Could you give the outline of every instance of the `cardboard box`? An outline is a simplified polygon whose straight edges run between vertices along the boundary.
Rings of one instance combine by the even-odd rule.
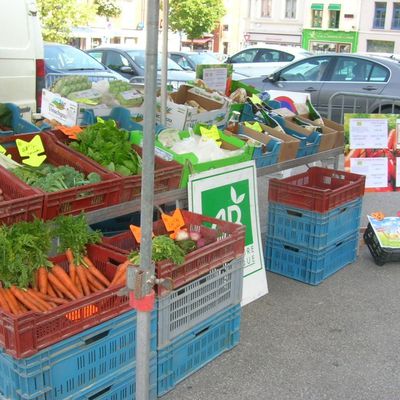
[[[87,110],[93,110],[95,116],[107,116],[111,113],[112,108],[104,104],[100,104],[95,106],[75,102],[43,88],[42,97],[41,113],[45,118],[57,120],[61,125],[70,126],[80,125],[83,119],[84,111]],[[128,108],[133,118],[136,122],[140,122],[143,120],[144,108],[142,104],[140,107]]]
[[[167,101],[167,105],[166,126],[177,129],[183,130],[200,123],[208,125],[216,125],[220,127],[226,124],[230,102],[229,99],[223,96],[209,93],[199,88],[195,88],[185,85],[181,85],[177,92],[171,93],[170,98],[174,101]],[[189,100],[194,100],[203,108],[208,111],[199,113],[196,108],[185,104]],[[160,116],[157,112],[157,122],[160,122]]]
[[[252,138],[266,144],[269,142],[269,135],[281,141],[281,145],[279,157],[277,162],[282,162],[294,159],[296,158],[300,143],[300,141],[292,136],[272,128],[264,124],[260,123],[260,125],[265,133],[266,131],[267,134],[260,133],[249,128],[244,126],[242,127],[243,133]]]

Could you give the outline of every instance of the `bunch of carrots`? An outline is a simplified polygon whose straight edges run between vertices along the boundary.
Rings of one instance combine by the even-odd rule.
[[[83,216],[77,217],[60,217],[51,226],[41,221],[36,221],[29,226],[27,222],[12,228],[2,227],[0,233],[0,239],[8,234],[10,238],[22,238],[13,245],[6,246],[7,240],[0,247],[0,253],[4,249],[5,259],[0,261],[0,279],[3,283],[0,287],[0,308],[15,315],[19,315],[29,311],[40,312],[47,312],[59,306],[103,290],[109,287],[117,286],[125,282],[125,275],[129,260],[121,264],[111,282],[93,263],[86,253],[86,246],[91,243],[97,243],[101,238],[100,232],[91,232]],[[51,246],[51,239],[55,234],[58,240],[58,253],[65,253],[68,263],[68,269],[48,261],[48,253]],[[5,261],[10,265],[9,271],[4,268]]]

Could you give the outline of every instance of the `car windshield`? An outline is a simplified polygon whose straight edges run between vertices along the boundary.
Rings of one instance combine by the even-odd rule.
[[[145,51],[143,50],[131,50],[126,52],[129,54],[129,55],[135,62],[140,68],[144,69],[145,67]],[[169,58],[168,59],[168,70],[179,70],[179,71],[183,70],[176,62]],[[161,72],[162,60],[162,55],[158,53],[158,59],[157,70]]]
[[[46,66],[49,68],[62,71],[85,70],[105,70],[106,68],[100,63],[92,57],[82,51],[71,46],[57,45],[45,45],[44,50]]]
[[[196,65],[201,64],[220,64],[220,61],[215,57],[205,52],[201,52],[203,53],[198,53],[188,54],[188,56]]]

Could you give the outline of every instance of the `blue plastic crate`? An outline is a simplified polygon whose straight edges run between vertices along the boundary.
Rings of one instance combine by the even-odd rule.
[[[132,115],[129,109],[122,107],[114,107],[108,116],[104,116],[98,117],[104,120],[114,119],[119,127],[128,131],[143,131],[143,127],[142,122],[144,121],[136,122],[135,119],[136,117]],[[90,109],[84,111],[82,120],[83,121],[79,124],[83,126],[95,124],[97,121],[97,116],[95,116],[94,111]],[[161,125],[156,124],[156,133],[158,133],[165,128]]]
[[[284,118],[278,114],[274,114],[274,118],[282,127],[286,133],[294,137],[300,141],[297,157],[298,158],[314,154],[318,152],[322,134],[321,136],[320,132],[314,131],[308,136],[303,135],[303,134],[296,130],[289,128],[286,123]]]
[[[176,338],[170,345],[158,350],[158,397],[173,389],[178,383],[211,361],[224,352],[231,349],[239,343],[240,337],[241,305],[236,305],[216,314],[187,332]]]
[[[362,197],[339,206],[326,213],[320,213],[293,207],[283,204],[271,202],[268,203],[268,224],[267,237],[286,241],[296,246],[304,246],[316,250],[324,248],[331,245],[352,233],[360,227],[362,203]]]
[[[277,163],[279,158],[281,147],[281,142],[278,140],[271,137],[271,139],[268,144],[261,147],[254,147],[252,159],[255,160],[256,167],[259,168],[265,167]]]
[[[118,373],[128,365],[135,365],[136,333],[136,311],[131,311],[118,317],[96,326],[82,333],[64,340],[39,352],[33,356],[23,359],[16,359],[0,351],[0,394],[7,399],[16,400],[26,399],[47,400],[75,399],[82,398],[77,395],[89,387],[100,384],[109,378],[111,374]],[[151,351],[155,354],[157,343],[157,321],[156,312],[153,311],[151,325]]]
[[[322,250],[314,250],[293,245],[294,244],[277,239],[267,238],[265,257],[265,264],[268,271],[274,272],[302,282],[314,285],[318,284],[331,275],[347,265],[355,261],[357,254],[357,249],[359,237],[359,231],[357,230],[347,237]]]
[[[0,136],[6,136],[11,134],[32,133],[36,133],[42,131],[38,127],[31,123],[25,120],[21,117],[21,113],[19,107],[12,103],[5,103],[6,107],[10,109],[12,113],[12,117],[11,130],[7,131],[0,131]]]

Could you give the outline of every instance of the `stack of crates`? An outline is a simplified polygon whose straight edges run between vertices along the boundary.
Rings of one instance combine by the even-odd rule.
[[[130,308],[128,297],[116,294],[121,287],[115,286],[67,303],[45,313],[28,312],[18,315],[12,315],[3,310],[0,313],[0,400],[62,400],[66,399],[75,400],[93,399],[110,400],[135,400],[136,382],[136,355],[137,317],[136,311]],[[101,272],[110,280],[114,275],[117,267],[125,258],[119,254],[97,245],[89,245],[88,255]],[[157,396],[157,314],[154,310],[151,316],[149,364],[150,370],[149,400],[154,400]],[[68,263],[65,255],[58,255],[50,259],[64,268]]]
[[[362,204],[365,184],[365,176],[324,168],[312,167],[307,172],[279,180],[271,179],[269,184],[268,225],[265,256],[265,264],[267,270],[313,285],[317,285],[331,275],[355,260],[357,255]]]
[[[245,230],[243,226],[181,210],[188,232],[199,232],[203,238],[213,239],[211,243],[186,255],[184,263],[178,266],[166,260],[156,263],[156,276],[170,281],[174,289],[170,292],[160,285],[156,286],[157,300],[157,318],[158,322],[157,339],[157,394],[161,396],[173,389],[177,384],[224,352],[239,344],[240,336],[241,306],[243,279]],[[131,232],[125,232],[113,237],[104,238],[104,245],[115,251],[119,251],[126,255],[139,247]],[[161,220],[153,223],[153,231],[155,235],[167,234]]]

